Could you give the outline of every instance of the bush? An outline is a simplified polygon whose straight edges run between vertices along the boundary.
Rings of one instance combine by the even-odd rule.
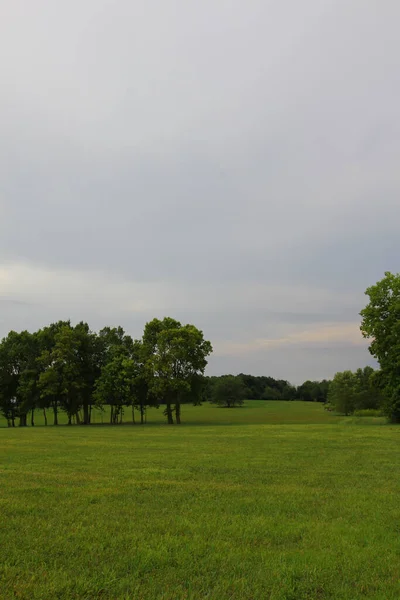
[[[246,395],[246,388],[241,377],[241,376],[226,375],[218,379],[214,387],[213,402],[221,406],[232,408],[236,406],[242,406]]]
[[[360,409],[362,410],[358,410],[354,411],[354,416],[363,417],[378,417],[383,416],[383,414],[381,410],[375,409]]]

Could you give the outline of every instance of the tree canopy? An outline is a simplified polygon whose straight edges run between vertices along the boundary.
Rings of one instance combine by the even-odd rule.
[[[213,390],[213,402],[223,407],[232,408],[243,405],[247,390],[245,384],[240,376],[236,377],[231,375],[227,375],[219,378]]]
[[[369,298],[369,304],[360,312],[362,319],[361,330],[364,337],[371,340],[369,351],[379,362],[381,369],[380,381],[388,400],[385,405],[386,412],[391,421],[400,423],[400,274],[394,274],[386,272],[384,278],[366,290],[366,294]]]
[[[201,397],[202,377],[213,347],[204,337],[202,332],[193,325],[185,325],[168,317],[161,321],[155,318],[146,325],[142,339],[134,341],[121,327],[113,328],[105,327],[98,333],[91,331],[87,323],[81,322],[74,326],[67,320],[54,323],[34,333],[12,331],[0,342],[0,410],[10,426],[14,426],[18,418],[20,426],[26,426],[29,412],[34,425],[34,410],[43,410],[45,421],[47,425],[47,410],[53,410],[53,424],[58,425],[58,414],[60,410],[67,414],[69,424],[75,423],[90,424],[92,406],[111,405],[110,422],[116,424],[121,422],[125,408],[131,407],[134,421],[134,411],[139,409],[143,424],[146,406],[165,405],[169,424],[173,422],[173,411],[178,425],[181,420],[181,404],[188,402],[197,403]]]

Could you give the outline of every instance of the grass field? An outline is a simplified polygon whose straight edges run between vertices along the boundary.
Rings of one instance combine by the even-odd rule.
[[[244,408],[231,410],[214,407],[184,407],[182,427],[164,425],[162,411],[149,411],[147,426],[40,427],[21,429],[0,428],[0,599],[38,599],[177,600],[185,599],[240,600],[394,599],[400,599],[400,427],[386,425],[382,418],[343,418],[324,411],[321,405],[296,402],[248,402]]]

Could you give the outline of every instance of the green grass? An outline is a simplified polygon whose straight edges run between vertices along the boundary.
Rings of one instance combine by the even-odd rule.
[[[197,426],[210,424],[214,425],[275,424],[302,424],[335,423],[352,424],[356,423],[363,424],[385,424],[385,418],[374,415],[367,417],[347,417],[336,415],[323,409],[323,405],[316,403],[269,401],[254,401],[246,401],[244,407],[229,409],[219,407],[207,403],[200,407],[185,404],[182,409],[183,425],[193,425]],[[103,410],[92,408],[92,425],[108,425],[110,419],[109,408],[107,405]],[[147,416],[147,426],[165,424],[166,420],[162,407],[158,409],[149,409]],[[44,426],[44,419],[42,411],[37,410],[35,416],[35,425]],[[126,409],[123,419],[123,423],[127,424],[132,422],[132,414],[131,409]],[[59,412],[58,417],[60,425],[67,425],[67,414]],[[49,426],[53,423],[53,414],[48,409],[47,414]],[[8,426],[6,420],[0,414],[0,428]],[[140,421],[140,414],[135,410],[135,420]],[[27,422],[30,423],[30,415]]]
[[[388,425],[379,417],[340,417],[324,411],[322,406],[309,403],[249,402],[244,408],[231,410],[212,407],[184,407],[182,428],[165,426],[162,411],[149,411],[149,426],[44,427],[0,429],[0,599],[173,600],[189,599],[236,600],[400,599],[400,428]]]

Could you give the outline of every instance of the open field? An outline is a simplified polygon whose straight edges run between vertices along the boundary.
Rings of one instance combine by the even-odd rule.
[[[147,426],[44,427],[0,429],[0,599],[172,600],[189,599],[236,600],[393,599],[400,599],[400,427],[386,425],[381,418],[344,418],[327,413],[320,405],[295,402],[248,402],[245,408],[229,410],[208,406],[183,408],[184,426],[165,426],[162,411],[149,411]]]

